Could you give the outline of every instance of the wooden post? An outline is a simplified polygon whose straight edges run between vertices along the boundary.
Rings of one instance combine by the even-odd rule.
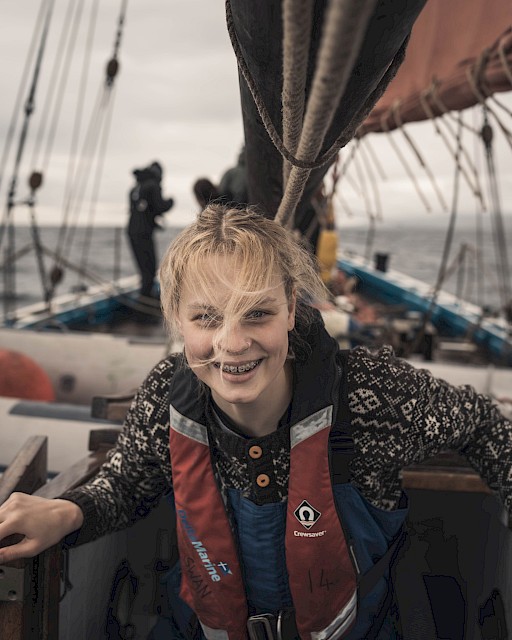
[[[0,566],[0,632],[2,640],[58,640],[57,636],[41,636],[41,609],[37,603],[37,593],[40,583],[38,572],[39,558],[20,560]],[[31,493],[46,483],[47,471],[47,437],[33,436],[27,442],[9,466],[0,480],[0,505],[15,491]],[[20,540],[22,536],[11,536],[0,542],[0,546],[8,546]]]
[[[40,487],[45,484],[47,476],[47,438],[42,436],[33,436],[28,439],[23,447],[18,453],[6,470],[0,480],[0,505],[14,492],[17,491],[31,494]]]

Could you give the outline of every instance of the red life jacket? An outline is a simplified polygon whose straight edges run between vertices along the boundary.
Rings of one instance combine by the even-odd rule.
[[[357,613],[357,578],[350,550],[344,534],[334,500],[329,462],[329,437],[332,420],[332,408],[328,406],[291,427],[290,471],[285,544],[289,584],[294,604],[297,627],[302,639],[319,640],[341,638],[350,630]],[[173,484],[176,504],[178,541],[182,573],[181,596],[196,613],[208,640],[246,640],[248,609],[236,545],[223,500],[215,480],[208,440],[208,427],[182,415],[171,406],[170,446],[172,453]]]

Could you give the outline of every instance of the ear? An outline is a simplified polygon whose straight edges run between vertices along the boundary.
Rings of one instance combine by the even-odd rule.
[[[288,303],[288,331],[293,331],[295,324],[296,302],[296,291],[294,288]]]

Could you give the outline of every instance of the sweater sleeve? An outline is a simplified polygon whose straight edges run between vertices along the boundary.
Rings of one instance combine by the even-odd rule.
[[[124,425],[116,444],[108,453],[107,459],[95,477],[85,484],[60,496],[77,504],[83,510],[84,520],[83,527],[66,538],[65,543],[69,545],[83,544],[101,536],[127,527],[146,515],[172,487],[169,451],[169,413],[168,388],[174,365],[172,357],[160,362],[150,373],[139,389],[127,414]]]
[[[512,424],[500,411],[491,398],[478,393],[470,386],[454,386],[443,380],[433,377],[429,371],[415,368],[410,363],[395,357],[391,349],[384,349],[374,356],[359,348],[352,357],[353,371],[349,376],[350,406],[353,419],[356,448],[367,457],[357,465],[358,480],[370,494],[370,498],[380,506],[389,507],[397,497],[399,472],[404,466],[422,462],[443,450],[454,450],[462,453],[492,489],[498,492],[506,508],[512,513]]]

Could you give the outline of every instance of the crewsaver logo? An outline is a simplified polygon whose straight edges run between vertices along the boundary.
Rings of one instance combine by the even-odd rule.
[[[318,521],[322,514],[314,508],[307,500],[303,500],[301,504],[297,508],[294,512],[295,516],[299,522],[304,528],[308,530]]]

